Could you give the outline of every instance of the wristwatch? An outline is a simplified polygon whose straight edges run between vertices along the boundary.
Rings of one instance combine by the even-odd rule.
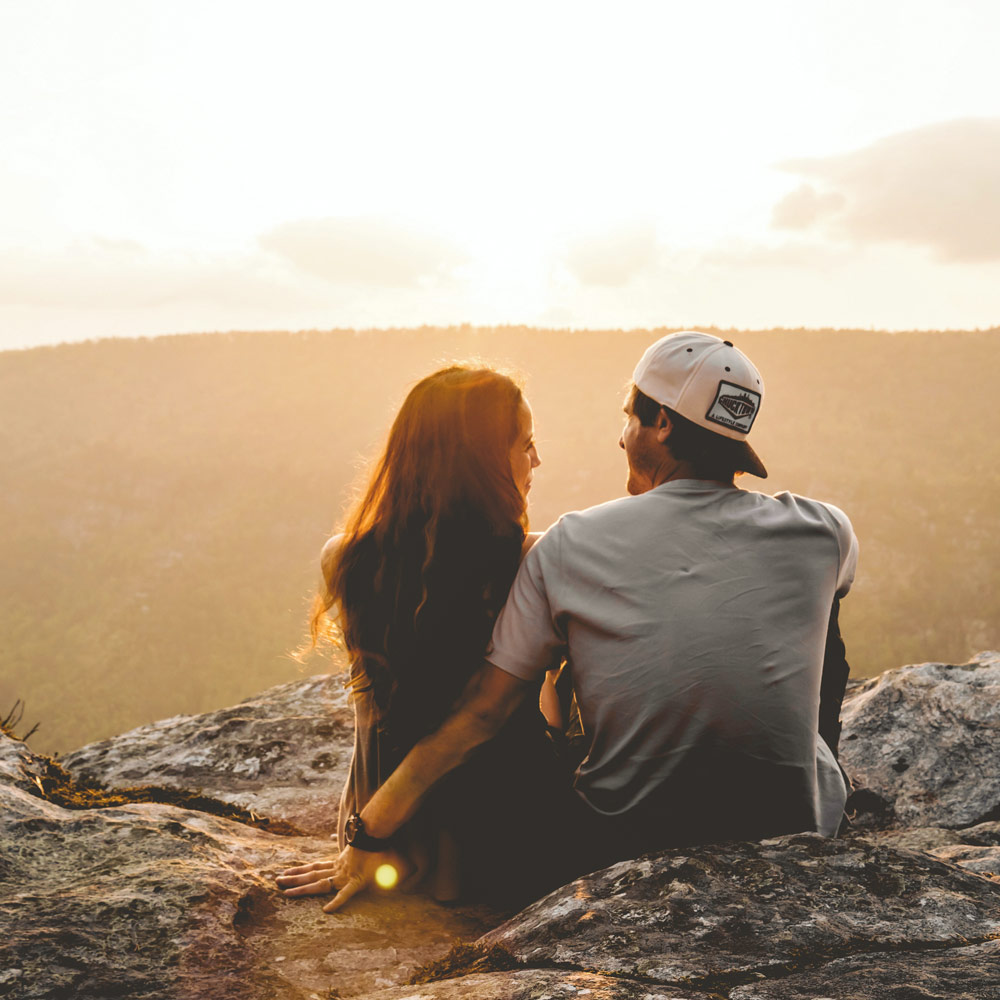
[[[370,836],[365,829],[364,824],[359,812],[355,811],[349,817],[346,824],[345,833],[346,844],[359,850],[372,853],[378,853],[389,850],[393,844],[391,838],[380,839]]]

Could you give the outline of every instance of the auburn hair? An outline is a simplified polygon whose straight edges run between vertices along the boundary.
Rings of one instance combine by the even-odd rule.
[[[390,429],[383,452],[373,467],[366,488],[347,516],[339,540],[324,551],[323,586],[316,599],[310,623],[313,642],[339,628],[351,657],[351,685],[357,690],[373,690],[381,718],[408,716],[412,722],[396,729],[434,728],[482,659],[496,613],[502,605],[517,568],[527,524],[526,502],[511,471],[510,450],[518,434],[523,391],[511,377],[492,369],[455,364],[426,376],[408,393]]]

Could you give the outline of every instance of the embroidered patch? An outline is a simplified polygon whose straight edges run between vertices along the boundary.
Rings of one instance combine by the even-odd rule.
[[[719,424],[745,433],[749,432],[759,409],[761,398],[760,393],[723,380],[719,384],[716,396],[706,415],[706,419]]]

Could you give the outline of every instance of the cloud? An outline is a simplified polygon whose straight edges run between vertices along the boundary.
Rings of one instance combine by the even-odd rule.
[[[802,185],[776,205],[773,211],[772,222],[775,227],[790,229],[807,229],[814,224],[839,212],[846,206],[847,201],[844,195],[838,192],[819,193],[811,185]]]
[[[814,230],[829,236],[859,244],[894,242],[931,249],[941,261],[983,261],[1000,259],[1000,118],[952,120],[888,136],[863,149],[832,157],[793,160],[780,164],[780,168],[803,177],[807,182],[775,205],[771,223],[778,228],[801,231]]]
[[[314,304],[334,305],[361,287],[376,284],[402,290],[418,289],[466,260],[457,248],[440,239],[386,221],[359,219],[288,222],[259,237],[259,248],[221,254],[152,250],[133,240],[108,239],[97,234],[48,251],[0,250],[0,305],[95,308],[149,308],[177,302],[196,302],[235,306],[295,307]]]
[[[849,251],[824,243],[789,242],[778,245],[770,245],[746,243],[727,243],[710,250],[701,257],[701,262],[717,268],[780,268],[821,271],[844,263],[851,258]]]
[[[582,284],[615,287],[626,285],[634,276],[657,263],[656,231],[652,224],[640,222],[622,224],[576,235],[569,240],[562,257],[563,261],[570,271]]]
[[[260,236],[258,242],[261,247],[306,273],[334,283],[355,283],[402,287],[449,275],[450,271],[466,262],[466,256],[456,245],[441,237],[391,220],[374,217],[306,219],[282,224]]]
[[[274,273],[263,254],[219,256],[178,252],[154,252],[134,241],[109,240],[96,236],[50,252],[0,250],[0,305],[95,309],[106,308],[148,308],[181,301],[265,305],[302,291],[292,288],[286,277]]]

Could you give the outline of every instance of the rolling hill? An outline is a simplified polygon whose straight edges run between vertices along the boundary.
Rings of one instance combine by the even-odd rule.
[[[302,668],[287,655],[300,642],[319,551],[411,382],[448,360],[478,356],[524,372],[542,460],[532,491],[532,526],[545,527],[563,512],[622,495],[625,460],[618,447],[623,389],[642,349],[664,331],[582,331],[463,327],[448,329],[221,334],[101,341],[0,353],[0,508],[4,524],[0,575],[0,716],[19,697],[27,702],[26,722],[42,722],[31,745],[44,752],[62,751],[169,714],[208,711],[300,674],[329,670],[329,660],[316,655]],[[1000,647],[1000,449],[994,427],[995,373],[1000,370],[1000,332],[783,331],[725,332],[754,359],[766,379],[766,399],[754,433],[754,444],[772,472],[765,484],[748,477],[740,485],[769,492],[787,489],[832,501],[850,513],[861,541],[861,570],[855,590],[843,605],[842,624],[854,673],[867,676],[909,661],[961,661],[979,649]]]

